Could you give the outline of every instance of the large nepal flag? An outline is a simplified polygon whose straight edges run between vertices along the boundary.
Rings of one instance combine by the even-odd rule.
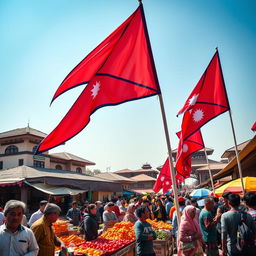
[[[177,135],[180,138],[179,143],[177,151],[176,160],[176,166],[175,166],[177,173],[185,178],[186,178],[190,177],[190,173],[192,172],[191,164],[192,166],[191,159],[191,155],[195,152],[205,147],[204,144],[200,129],[193,134],[191,136],[184,140],[183,136],[182,131],[178,132]],[[183,115],[191,114],[187,112]]]
[[[108,37],[99,45],[84,59],[76,66],[64,80],[54,95],[53,100],[57,98],[59,95],[76,86],[88,83],[87,85],[69,111],[59,124],[41,143],[38,148],[37,153],[43,152],[59,145],[70,139],[77,134],[89,123],[91,114],[92,114],[101,107],[117,105],[128,101],[140,99],[155,95],[160,93],[160,89],[158,81],[152,53],[142,4],[140,4],[136,11]]]
[[[212,119],[230,109],[223,77],[218,51],[217,50],[209,64],[207,68],[194,89],[186,101],[182,109],[178,113],[178,115],[188,111],[190,115],[184,115],[182,123],[182,131],[183,139],[185,140],[204,125]]]

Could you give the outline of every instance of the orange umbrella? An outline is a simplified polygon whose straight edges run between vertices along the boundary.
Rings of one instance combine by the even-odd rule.
[[[231,192],[233,193],[242,194],[243,193],[242,189],[241,180],[239,177],[238,179],[231,181],[223,185],[215,190],[215,194],[219,195],[220,197],[223,193],[227,192]],[[246,192],[256,192],[256,177],[244,177],[243,179],[244,187]]]

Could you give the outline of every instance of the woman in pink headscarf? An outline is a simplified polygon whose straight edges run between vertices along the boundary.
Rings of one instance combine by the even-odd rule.
[[[195,219],[196,212],[196,208],[195,207],[190,205],[190,206],[185,207],[182,214],[181,221],[178,232],[178,241],[177,239],[178,247],[178,256],[194,256],[195,254],[198,250],[201,245],[202,234],[199,225]]]

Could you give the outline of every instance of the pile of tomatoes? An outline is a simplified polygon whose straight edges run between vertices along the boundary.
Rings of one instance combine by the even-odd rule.
[[[87,241],[79,246],[79,248],[91,248],[103,251],[107,253],[107,254],[111,254],[129,244],[132,241],[124,240],[110,240],[102,238],[98,238],[95,240],[91,241]]]

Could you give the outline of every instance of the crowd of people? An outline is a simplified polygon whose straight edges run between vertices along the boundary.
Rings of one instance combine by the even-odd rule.
[[[233,256],[256,255],[256,194],[248,192],[241,200],[239,195],[225,192],[221,198],[207,197],[204,201],[204,205],[199,208],[197,200],[185,195],[178,197],[178,213],[171,196],[147,196],[134,198],[128,201],[121,197],[116,198],[108,202],[97,201],[93,203],[85,202],[84,206],[78,206],[77,202],[72,202],[71,207],[64,216],[58,205],[43,200],[39,204],[39,209],[30,216],[27,223],[26,218],[26,206],[23,202],[15,200],[8,201],[0,215],[0,256],[18,255],[35,256],[53,256],[56,245],[65,251],[66,246],[53,232],[52,225],[60,216],[76,226],[80,226],[81,232],[87,241],[96,239],[101,233],[114,226],[118,222],[123,221],[135,223],[134,228],[136,239],[137,256],[154,256],[153,241],[156,235],[147,219],[155,219],[172,223],[172,233],[177,249],[178,256],[190,256],[199,255],[218,256],[221,249],[223,255]],[[247,227],[247,239],[252,241],[243,241],[239,244],[237,235],[240,230],[241,222]],[[182,216],[178,227],[178,215]]]

